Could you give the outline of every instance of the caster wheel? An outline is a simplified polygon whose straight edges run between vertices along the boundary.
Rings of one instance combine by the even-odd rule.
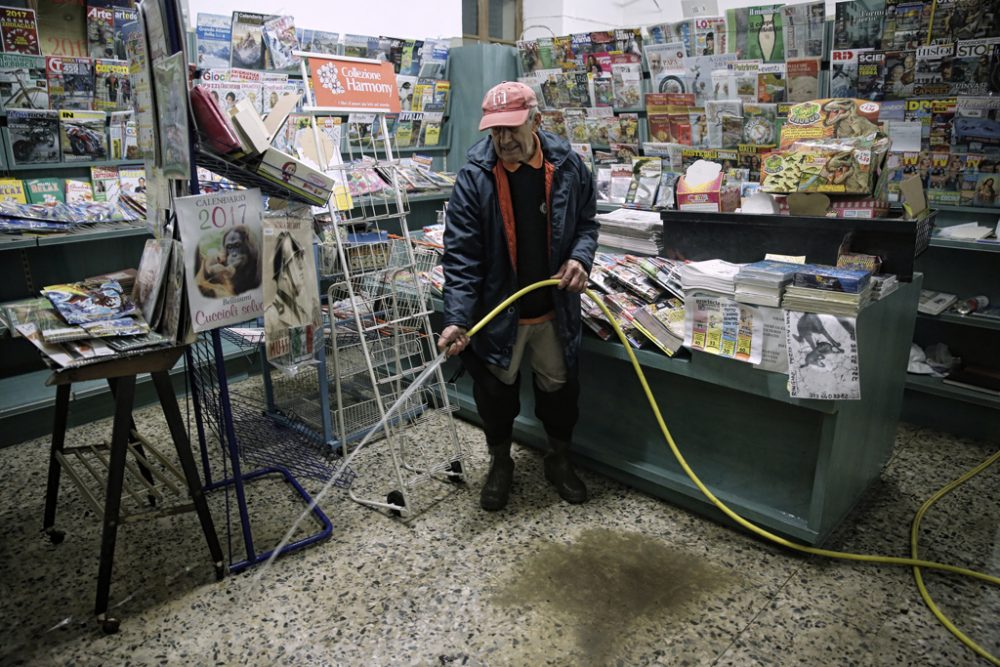
[[[391,504],[403,507],[405,506],[405,501],[403,495],[400,491],[394,490],[387,493],[387,502]],[[399,517],[401,514],[400,510],[393,509],[391,511],[392,515]]]
[[[45,531],[48,538],[50,542],[54,545],[60,544],[64,541],[65,537],[65,533],[62,531],[54,529],[49,529]]]
[[[104,619],[101,623],[102,631],[106,634],[116,634],[120,628],[120,620],[116,618],[109,618]]]
[[[454,474],[448,476],[448,481],[456,485],[465,484],[465,480],[463,476],[463,469],[461,461],[452,461],[449,467],[449,471]]]

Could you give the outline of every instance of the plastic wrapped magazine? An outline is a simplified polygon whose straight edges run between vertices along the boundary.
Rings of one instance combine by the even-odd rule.
[[[91,202],[76,204],[61,203],[51,204],[22,204],[10,201],[2,201],[0,205],[0,221],[5,218],[77,224],[83,223],[131,221],[138,219],[133,212],[118,203],[110,202]]]
[[[60,314],[70,324],[80,324],[105,320],[122,318],[136,313],[137,309],[129,297],[124,294],[120,284],[116,281],[86,281],[77,283],[47,286],[41,292],[49,299]]]
[[[13,218],[0,218],[0,231],[9,232],[22,232],[26,231],[35,232],[52,232],[56,233],[70,231],[76,227],[70,223]]]
[[[87,334],[87,336],[96,338],[126,336],[142,336],[150,333],[148,324],[143,320],[130,317],[84,323],[80,326]]]

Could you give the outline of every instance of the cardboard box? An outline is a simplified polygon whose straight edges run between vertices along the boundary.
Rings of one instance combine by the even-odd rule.
[[[323,173],[310,167],[300,160],[274,148],[268,148],[264,154],[263,159],[257,170],[258,174],[284,187],[318,206],[326,205],[333,193],[334,181]]]
[[[740,197],[739,188],[723,185],[724,175],[720,173],[714,180],[693,187],[688,184],[683,176],[678,181],[676,191],[677,210],[712,212],[729,212],[734,211],[740,206]]]

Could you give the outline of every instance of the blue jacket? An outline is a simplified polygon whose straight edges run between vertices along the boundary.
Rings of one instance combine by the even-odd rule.
[[[498,160],[490,138],[486,137],[471,147],[467,154],[468,162],[459,172],[448,206],[448,218],[444,236],[444,326],[455,325],[470,328],[504,299],[517,291],[517,280],[511,258],[493,171]],[[597,244],[596,199],[591,173],[565,141],[553,134],[538,130],[544,158],[552,175],[549,195],[551,232],[550,275],[554,275],[567,260],[576,259],[590,272]],[[516,304],[502,313],[471,339],[472,348],[483,361],[505,368],[509,367],[518,327],[518,309]],[[580,295],[553,288],[557,323],[568,369],[575,369],[582,331]]]

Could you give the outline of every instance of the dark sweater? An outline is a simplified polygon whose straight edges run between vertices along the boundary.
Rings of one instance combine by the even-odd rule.
[[[507,173],[510,189],[516,229],[517,263],[516,269],[519,289],[539,281],[550,278],[549,259],[548,218],[545,197],[545,166],[536,169],[523,162],[516,171]],[[531,292],[519,301],[519,318],[524,319],[537,318],[552,312],[554,308],[551,287],[547,287]]]

